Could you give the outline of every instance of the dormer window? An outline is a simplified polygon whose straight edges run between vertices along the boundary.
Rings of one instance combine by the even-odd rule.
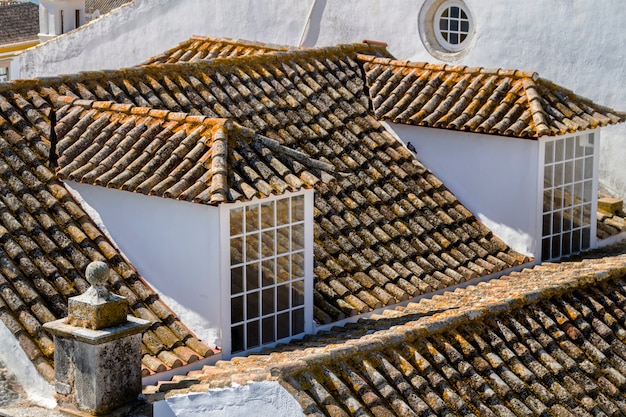
[[[230,317],[226,328],[230,338],[230,354],[243,353],[284,340],[302,335],[312,329],[312,190],[240,204],[224,205],[228,210],[229,226],[229,259],[228,296],[230,307],[226,313]]]

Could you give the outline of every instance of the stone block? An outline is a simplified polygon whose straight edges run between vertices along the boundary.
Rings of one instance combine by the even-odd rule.
[[[617,214],[623,211],[623,200],[615,198],[609,197],[606,197],[598,199],[598,209],[603,212],[613,215]]]
[[[125,324],[104,329],[96,330],[73,326],[64,319],[44,324],[44,328],[54,335],[55,387],[58,402],[60,407],[77,410],[95,415],[105,414],[136,400],[141,390],[141,333],[149,327],[150,322],[129,316]]]
[[[124,298],[110,293],[106,299],[100,299],[94,300],[87,297],[79,296],[70,298],[68,306],[68,323],[78,327],[83,327],[94,330],[117,326],[126,322],[126,318],[129,310],[127,300]]]

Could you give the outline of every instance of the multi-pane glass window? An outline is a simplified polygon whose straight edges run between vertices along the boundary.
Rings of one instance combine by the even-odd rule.
[[[300,194],[279,199],[249,204],[230,210],[230,317],[231,353],[243,352],[264,345],[272,344],[278,340],[302,334],[305,330],[305,196]]]
[[[593,185],[594,165],[594,133],[573,137],[563,138],[545,143],[542,235],[542,260],[557,259],[590,248],[591,238],[592,203],[594,196]]]
[[[0,82],[7,82],[8,80],[8,67],[4,67],[0,66]]]
[[[463,3],[459,2],[446,2],[436,11],[434,26],[436,38],[443,47],[451,51],[458,51],[462,49],[470,34],[471,22],[470,16]]]

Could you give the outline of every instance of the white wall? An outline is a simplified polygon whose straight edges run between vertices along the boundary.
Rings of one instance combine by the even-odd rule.
[[[297,400],[276,381],[264,381],[262,382],[251,382],[246,385],[220,389],[212,389],[205,393],[193,393],[186,395],[176,396],[154,403],[153,417],[174,417],[178,416],[195,417],[291,417],[305,416]]]
[[[219,33],[219,36],[288,44],[297,42],[310,6],[308,1],[265,1],[246,0],[242,1],[204,0],[138,0],[113,11],[106,16],[88,23],[71,34],[58,37],[47,42],[42,49],[33,49],[24,53],[20,59],[21,78],[26,78],[67,74],[86,70],[107,69],[134,66],[153,56],[161,53],[187,39],[193,34],[204,35]]]
[[[540,242],[537,233],[538,210],[537,198],[539,143],[536,141],[421,127],[392,124],[391,127],[405,143],[411,142],[416,149],[418,159],[438,177],[459,199],[468,208],[498,236],[517,251],[532,256],[539,256]]]
[[[96,210],[116,243],[142,276],[150,279],[149,283],[159,292],[168,296],[165,301],[188,327],[200,338],[210,345],[221,345],[221,304],[220,300],[221,280],[219,273],[220,246],[219,241],[219,210],[214,207],[83,184],[67,181],[69,185],[81,195],[85,202]]]
[[[297,44],[306,26],[309,9],[313,11],[304,44],[308,46],[355,42],[365,39],[375,39],[387,42],[391,52],[401,59],[436,62],[423,46],[419,36],[418,15],[425,0],[251,0],[240,1],[220,0],[137,0],[131,4],[85,26],[69,36],[62,36],[21,55],[14,71],[21,69],[23,78],[134,65],[179,43],[193,34],[210,36],[239,38],[286,44]],[[475,66],[513,68],[533,71],[601,104],[626,111],[626,32],[622,27],[626,14],[623,0],[590,1],[586,0],[531,0],[520,2],[501,0],[465,0],[474,17],[476,34],[471,50],[457,64]],[[626,168],[623,142],[626,137],[626,125],[604,131],[600,163],[601,183],[626,198]]]

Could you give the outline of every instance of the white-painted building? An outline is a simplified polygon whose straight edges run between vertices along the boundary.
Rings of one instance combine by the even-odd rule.
[[[626,108],[625,66],[626,32],[621,29],[625,12],[621,0],[607,0],[599,3],[582,0],[549,2],[534,0],[521,3],[508,1],[454,0],[308,0],[275,0],[240,2],[217,0],[137,0],[71,34],[25,52],[20,58],[21,76],[26,78],[87,70],[133,66],[196,34],[206,36],[240,38],[287,45],[323,46],[372,39],[388,42],[390,51],[398,58],[414,61],[445,62],[456,65],[508,68],[536,71],[544,77],[605,105],[618,109]],[[626,197],[626,167],[623,163],[626,126],[613,126],[603,132],[599,170],[601,186],[621,197]],[[458,25],[467,25],[466,35],[460,35],[454,46],[446,42],[440,30],[435,31],[435,19],[441,20],[443,11],[456,5],[463,9],[466,19]]]
[[[39,37],[41,42],[45,42],[58,36],[64,34],[77,28],[85,23],[85,0],[40,0],[39,7],[40,17],[39,15],[40,30]]]

